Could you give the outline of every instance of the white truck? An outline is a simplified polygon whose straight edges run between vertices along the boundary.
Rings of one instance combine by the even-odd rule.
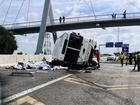
[[[81,68],[89,66],[93,56],[95,54],[95,50],[97,45],[96,41],[92,40],[89,40],[82,37],[79,33],[77,34],[74,32],[70,33],[65,33],[57,39],[53,50],[53,55],[52,53],[54,60],[52,61],[52,65],[57,65],[66,66],[70,68],[72,68],[81,69]]]

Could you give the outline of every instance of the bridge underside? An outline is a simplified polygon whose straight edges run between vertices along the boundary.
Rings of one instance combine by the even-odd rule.
[[[140,18],[136,18],[138,19],[122,19],[112,20],[114,19],[110,20],[104,20],[98,21],[100,20],[94,21],[81,22],[73,23],[58,24],[56,25],[46,26],[47,33],[48,32],[62,31],[69,30],[83,29],[96,28],[102,28],[111,27],[130,26],[136,26],[140,25]],[[33,26],[31,27],[22,27],[10,29],[10,28],[8,29],[7,27],[8,30],[13,32],[16,35],[21,34],[19,35],[33,33],[38,33],[40,29],[40,27],[38,26]]]

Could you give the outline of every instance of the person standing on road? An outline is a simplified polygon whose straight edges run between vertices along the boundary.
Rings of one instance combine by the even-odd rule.
[[[138,52],[137,59],[137,70],[140,71],[140,52]]]
[[[135,52],[133,56],[134,61],[134,65],[133,72],[135,70],[137,63],[137,54]]]
[[[125,56],[123,52],[121,52],[120,56],[119,54],[119,60],[121,61],[121,65],[123,68],[123,65],[124,61],[123,63]]]
[[[132,62],[133,56],[131,52],[129,55],[129,64],[132,65]]]
[[[140,71],[140,63],[139,65],[140,61],[140,53],[138,52],[134,54],[134,65],[133,72],[135,69],[137,65],[138,69],[137,67],[138,71]]]
[[[127,67],[128,63],[128,59],[129,61],[128,54],[126,54],[125,57],[126,63],[125,63]]]
[[[98,49],[96,52],[96,56],[98,63],[98,68],[100,68],[100,53]]]

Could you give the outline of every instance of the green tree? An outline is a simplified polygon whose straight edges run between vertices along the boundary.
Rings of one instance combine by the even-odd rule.
[[[0,26],[0,54],[13,54],[14,50],[18,49],[17,48],[17,44],[15,38],[15,37],[11,32],[7,31],[4,27]]]

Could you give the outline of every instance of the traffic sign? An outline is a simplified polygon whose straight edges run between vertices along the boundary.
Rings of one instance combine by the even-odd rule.
[[[115,42],[115,47],[123,47],[123,42]]]
[[[127,53],[129,52],[129,44],[123,44],[122,51],[122,52]]]
[[[114,45],[114,43],[112,42],[106,42],[106,47],[113,47]]]

